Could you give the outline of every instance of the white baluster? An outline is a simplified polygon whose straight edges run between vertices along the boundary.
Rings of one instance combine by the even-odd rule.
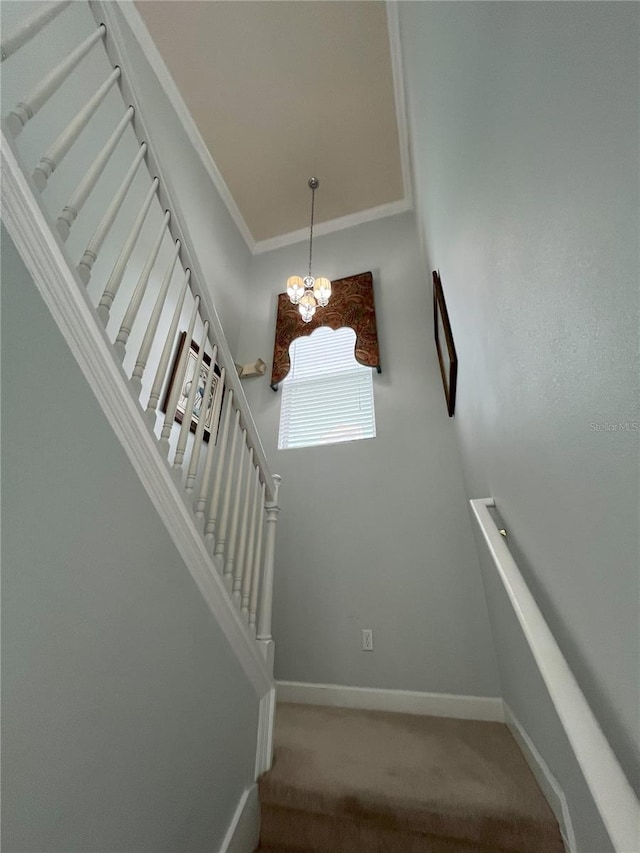
[[[200,297],[196,295],[184,344],[176,370],[173,383],[168,401],[159,444],[161,452],[164,456],[168,456],[169,450],[169,439],[172,429],[178,401],[180,396],[185,376],[190,347],[200,302]]]
[[[240,425],[240,408],[236,413],[236,418],[233,427],[233,437],[231,441],[231,451],[229,455],[229,465],[227,469],[227,477],[224,487],[224,494],[222,500],[222,510],[220,514],[220,520],[216,526],[217,528],[215,554],[220,556],[222,563],[224,563],[225,540],[229,519],[229,509],[231,505],[231,489],[233,485],[233,466],[236,455],[236,449],[238,445],[238,438],[241,434]],[[240,448],[244,447],[243,443]]]
[[[252,484],[251,488],[252,496],[250,514],[250,530],[245,562],[242,573],[241,602],[241,611],[247,624],[249,623],[249,602],[253,571],[254,569],[254,555],[256,536],[258,504],[258,499],[260,495],[260,483],[257,469],[253,468],[252,473]]]
[[[181,246],[180,241],[176,239],[171,259],[168,265],[145,332],[138,354],[130,382],[136,394],[140,394],[142,387],[142,380],[151,348],[157,329],[177,260]]]
[[[202,342],[197,356],[192,379],[183,416],[173,464],[174,471],[180,475],[193,415],[193,411],[204,357],[205,345],[207,341],[209,326],[208,320],[204,322]],[[185,339],[185,349],[188,349],[188,344]]]
[[[232,484],[235,484],[235,489],[231,519],[230,533],[227,537],[227,549],[224,571],[225,580],[230,591],[232,590],[234,561],[237,538],[237,532],[239,520],[240,501],[242,490],[242,475],[244,460],[247,451],[246,438],[246,428],[242,432],[239,458],[236,471],[230,470],[227,484],[230,488]]]
[[[104,99],[111,88],[121,75],[120,67],[116,67],[106,80],[70,123],[43,157],[33,173],[33,180],[38,190],[43,191],[46,187],[48,180],[73,145],[92,116]]]
[[[204,531],[204,514],[208,493],[213,461],[219,451],[221,440],[221,435],[214,435],[213,429],[217,431],[225,388],[226,370],[223,366],[219,381],[222,392],[216,396],[212,418],[212,429],[205,459],[205,463],[197,499],[193,502],[197,522],[202,525]],[[225,393],[228,402],[233,400],[233,391],[229,390]]]
[[[211,390],[215,373],[215,368],[218,349],[215,344],[211,357],[207,379],[204,390],[202,407],[195,433],[193,446],[185,484],[185,490],[190,493],[194,488],[202,445],[209,399],[211,395]],[[215,437],[210,433],[209,441],[214,443]],[[221,396],[222,387],[218,386],[218,396]],[[217,422],[212,419],[212,427],[215,427]],[[212,415],[216,414],[212,411]]]
[[[151,426],[155,426],[156,412],[172,349],[190,277],[190,271],[187,267],[182,286],[174,311],[169,330],[167,334],[155,376],[145,414]]]
[[[71,226],[77,217],[79,212],[99,179],[116,146],[133,117],[135,109],[130,105],[96,159],[72,194],[57,220],[56,227],[63,242],[68,239]]]
[[[109,318],[110,310],[121,283],[125,269],[143,226],[147,214],[157,190],[159,184],[159,180],[156,176],[139,211],[110,276],[97,308],[97,313],[106,328]]]
[[[70,4],[71,0],[60,0],[60,2],[50,3],[43,9],[31,15],[19,24],[2,42],[0,46],[1,61],[5,60],[25,44],[60,13],[65,8]]]
[[[265,553],[258,619],[257,639],[264,644],[265,655],[268,657],[270,653],[269,646],[271,642],[271,627],[275,554],[275,541],[276,527],[279,510],[278,501],[278,496],[281,479],[280,475],[274,474],[273,478],[275,485],[273,500],[266,502],[265,506],[266,514],[266,530]]]
[[[57,66],[39,82],[24,100],[18,103],[6,118],[5,126],[13,137],[17,137],[28,122],[35,115],[54,93],[96,42],[103,38],[106,32],[106,27],[102,24]]]
[[[217,456],[216,466],[204,533],[209,545],[212,555],[215,542],[215,535],[216,523],[222,478],[222,473],[225,466],[226,452],[229,437],[233,396],[232,391],[228,391],[229,403],[226,410],[220,440],[220,446]],[[236,424],[239,418],[239,409],[236,413]]]
[[[249,626],[254,637],[256,636],[256,619],[258,603],[258,598],[260,582],[260,572],[263,542],[265,492],[266,488],[264,481],[261,487],[261,491],[258,509],[259,519],[253,573],[251,583],[249,615]]]
[[[239,532],[239,549],[238,558],[234,567],[233,594],[234,599],[239,607],[241,602],[241,590],[243,573],[245,569],[245,556],[247,548],[249,533],[248,529],[251,500],[250,490],[253,467],[253,448],[250,448],[249,455],[249,466],[247,472],[244,490],[244,497],[242,515]]]
[[[170,211],[165,211],[161,226],[142,271],[121,324],[114,346],[117,355],[123,362],[126,351],[126,345],[146,290],[151,273],[156,261],[170,218]]]
[[[119,211],[147,149],[146,143],[143,142],[140,147],[131,165],[91,239],[77,267],[79,276],[85,285],[89,283],[92,268],[96,260],[100,249]]]

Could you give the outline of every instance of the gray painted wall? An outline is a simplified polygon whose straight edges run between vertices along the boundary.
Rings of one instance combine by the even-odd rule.
[[[305,242],[255,257],[252,277],[251,312],[243,326],[238,356],[246,362],[261,356],[268,364],[268,376],[244,383],[273,470],[283,475],[278,533],[274,612],[276,675],[278,679],[489,696],[500,695],[487,614],[464,492],[452,421],[448,418],[432,336],[431,302],[420,261],[413,215],[407,214],[367,224],[314,240],[314,271],[334,279],[369,270],[373,271],[383,373],[373,378],[377,432],[376,439],[297,450],[276,450],[281,398],[269,388],[275,324],[276,298],[288,276],[303,268],[308,248]],[[362,627],[374,629],[374,653],[361,652]]]
[[[456,425],[469,497],[494,496],[510,536],[510,547],[623,767],[637,784],[639,767],[639,544],[638,203],[638,5],[626,3],[403,3],[400,12],[417,197],[420,203],[421,235],[429,265],[441,271],[460,362]],[[561,777],[567,768],[556,757],[553,728],[536,725],[534,710],[547,700],[536,688],[535,674],[499,615],[503,607],[491,582],[487,586],[506,699],[523,720],[529,720],[539,748]],[[585,851],[603,849],[585,841]]]
[[[3,724],[2,797],[3,850],[20,851],[208,851],[218,849],[243,789],[253,780],[258,701],[129,463],[8,237],[2,232],[2,516],[2,720]]]
[[[548,693],[514,610],[479,532],[476,537],[479,552],[483,579],[487,595],[493,635],[495,639],[503,696],[521,724],[544,758],[567,798],[578,853],[613,853],[614,849],[599,814],[553,703]]]

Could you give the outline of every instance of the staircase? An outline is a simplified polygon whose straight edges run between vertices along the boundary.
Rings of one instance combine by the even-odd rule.
[[[26,8],[17,26],[6,26],[2,41],[3,103],[2,132],[3,222],[102,407],[212,611],[231,642],[260,698],[273,689],[271,610],[279,477],[271,473],[199,260],[169,189],[132,82],[113,4],[76,2],[63,1]]]
[[[258,744],[255,768],[259,783],[262,817],[259,853],[561,853],[563,846],[557,824],[508,730],[502,724],[280,704],[275,727],[275,762],[271,769],[271,731],[274,696],[271,620],[279,477],[271,473],[203,270],[166,178],[171,165],[159,163],[127,65],[114,3],[66,1],[34,5],[16,29],[3,32],[2,220],[45,302],[216,621],[228,639],[259,700]],[[570,739],[618,851],[629,850],[637,828],[638,804],[511,559],[503,553],[504,582],[566,730],[578,732]],[[484,513],[487,542],[494,557],[507,547],[496,530],[488,537],[490,501],[475,501],[474,511]],[[71,6],[75,31],[58,26],[56,39],[45,36]],[[43,77],[32,75],[34,65],[47,67]]]
[[[557,823],[519,749],[504,724],[306,705],[278,704],[276,718],[273,768],[260,778],[261,830],[259,853],[481,853],[563,853],[564,848]]]

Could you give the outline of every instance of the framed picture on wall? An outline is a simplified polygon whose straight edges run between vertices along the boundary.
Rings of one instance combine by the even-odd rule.
[[[449,417],[453,417],[455,410],[456,389],[458,361],[440,276],[438,271],[433,271],[433,297],[434,319],[434,335]]]
[[[190,431],[195,433],[200,417],[205,416],[205,423],[203,435],[204,440],[208,442],[212,431],[216,436],[218,425],[213,423],[214,412],[218,411],[218,420],[221,409],[220,405],[216,406],[216,402],[223,393],[223,387],[220,380],[221,372],[217,364],[213,365],[214,374],[208,401],[204,402],[204,393],[209,372],[212,368],[210,356],[205,352],[197,382],[197,388],[190,428]],[[174,419],[181,424],[184,418],[189,394],[193,383],[199,350],[199,346],[193,339],[190,343],[185,373],[181,386]],[[171,394],[177,379],[176,375],[183,350],[186,344],[186,332],[182,332],[179,341],[161,411],[166,412]]]

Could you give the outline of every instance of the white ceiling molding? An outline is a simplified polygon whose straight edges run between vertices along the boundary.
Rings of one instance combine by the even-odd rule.
[[[343,229],[401,213],[413,209],[412,173],[409,146],[409,139],[399,21],[398,0],[386,0],[387,20],[396,112],[396,116],[403,185],[404,199],[323,222],[314,225],[314,233],[318,236],[329,234]],[[253,243],[252,254],[260,254],[300,242],[308,239],[309,229],[305,228]]]
[[[398,136],[404,194],[404,199],[408,205],[407,209],[412,208],[412,178],[409,151],[409,140],[404,81],[398,5],[398,0],[386,0],[387,19],[394,90]]]
[[[255,240],[211,154],[178,88],[145,23],[133,2],[129,1],[117,4],[120,10],[181,122],[187,135],[251,253],[256,255],[308,239],[308,227],[260,241]],[[396,0],[386,0],[387,17],[398,136],[404,197],[396,201],[319,223],[314,228],[314,233],[320,236],[411,210],[413,206],[412,182],[408,142],[408,133],[398,13]]]
[[[378,219],[399,214],[412,209],[411,201],[405,198],[397,201],[360,211],[320,223],[314,223],[313,236],[321,236]],[[309,241],[309,226],[301,229],[254,243],[252,250],[254,254],[259,254],[303,241]]]
[[[118,6],[153,70],[182,124],[201,161],[251,252],[253,253],[255,241],[208,148],[181,94],[144,21],[132,2],[121,2]]]

